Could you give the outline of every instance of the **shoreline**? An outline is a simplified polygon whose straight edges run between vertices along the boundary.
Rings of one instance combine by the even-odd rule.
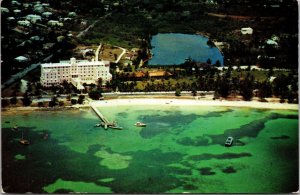
[[[232,107],[244,107],[248,108],[271,109],[275,109],[294,110],[298,110],[298,104],[276,103],[267,102],[263,102],[249,101],[251,102],[243,101],[237,101],[215,100],[207,100],[185,99],[169,99],[167,98],[165,99],[145,98],[137,99],[130,98],[126,99],[116,99],[97,101],[93,101],[89,103],[93,105],[99,107],[104,106],[139,105],[162,105],[185,106],[209,106]]]
[[[295,111],[299,109],[299,104],[293,104],[274,102],[242,101],[215,100],[202,99],[182,98],[177,99],[166,97],[158,97],[154,96],[152,97],[144,97],[136,98],[122,97],[117,99],[95,100],[91,100],[88,104],[84,104],[80,105],[78,104],[70,106],[58,107],[12,107],[2,108],[1,111],[2,115],[5,114],[16,114],[20,112],[28,114],[34,111],[74,111],[91,107],[91,105],[98,107],[117,106],[136,106],[151,105],[174,106],[199,106],[228,107],[245,108],[266,109],[277,110],[275,109],[286,110],[293,110]]]

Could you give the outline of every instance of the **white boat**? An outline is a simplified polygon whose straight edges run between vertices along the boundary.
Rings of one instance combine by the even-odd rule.
[[[111,126],[110,128],[118,130],[122,130],[123,128],[124,127],[116,126]]]
[[[140,127],[146,127],[146,124],[141,122],[137,122],[136,121],[135,126]]]
[[[25,145],[29,145],[31,143],[29,141],[24,139],[20,139],[19,142],[20,144]]]
[[[225,142],[225,146],[229,147],[232,146],[234,138],[232,137],[228,137]]]
[[[29,141],[23,138],[23,130],[22,132],[22,136],[20,140],[19,141],[20,144],[24,145],[28,145],[31,143]]]

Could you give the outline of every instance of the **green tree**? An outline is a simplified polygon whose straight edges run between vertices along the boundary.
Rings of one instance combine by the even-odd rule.
[[[181,91],[178,87],[175,92],[175,96],[181,96]]]
[[[80,95],[78,99],[78,104],[82,104],[85,98],[85,96],[84,95]]]
[[[195,88],[192,89],[192,94],[193,96],[197,96],[197,92]]]
[[[280,96],[284,96],[286,95],[288,91],[288,87],[287,87],[289,83],[289,78],[283,75],[282,75],[278,76],[278,77],[274,79],[273,84],[273,89],[274,95],[278,97]]]
[[[212,62],[210,58],[208,58],[206,62],[208,64],[212,64]]]
[[[44,107],[44,103],[42,102],[38,102],[38,107]]]
[[[17,104],[17,99],[15,95],[14,98],[13,96],[10,100],[10,103],[14,105]]]
[[[97,89],[100,90],[102,88],[103,84],[103,79],[102,78],[98,78],[97,83]]]
[[[53,96],[51,99],[51,100],[48,105],[50,106],[48,107],[53,107],[58,105],[58,100],[56,96]]]
[[[251,100],[253,96],[253,81],[251,80],[247,77],[246,79],[241,82],[240,88],[240,92],[243,97],[243,99],[247,101],[251,101]]]
[[[72,105],[77,104],[77,100],[75,99],[71,99],[71,103]]]
[[[27,93],[25,93],[22,99],[23,105],[26,106],[30,106],[32,102],[31,98],[29,97]]]
[[[94,100],[99,100],[100,97],[102,97],[102,93],[101,90],[93,90],[89,92],[89,97]]]
[[[216,67],[221,67],[221,64],[219,60],[217,60],[215,64]]]
[[[67,95],[66,98],[67,101],[71,101],[71,95]]]
[[[259,88],[258,91],[258,97],[261,99],[263,99],[267,97],[271,97],[272,93],[272,88],[271,84],[267,81],[266,81],[262,83],[261,83]]]
[[[5,99],[1,99],[1,106],[4,108],[8,106],[9,106],[10,103],[9,100]]]
[[[229,80],[226,78],[222,78],[218,84],[217,91],[220,96],[224,98],[226,98],[229,94],[230,87],[229,84]]]

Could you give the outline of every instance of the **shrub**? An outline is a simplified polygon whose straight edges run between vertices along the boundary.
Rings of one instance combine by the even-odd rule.
[[[181,96],[181,90],[180,89],[176,89],[175,94],[175,96]]]
[[[17,103],[17,98],[16,97],[12,97],[10,100],[10,103],[14,105]]]
[[[63,101],[59,101],[59,106],[64,106],[64,102]]]
[[[77,104],[77,100],[75,99],[71,99],[71,104],[74,104],[72,105]]]
[[[44,107],[44,103],[42,102],[38,102],[38,107]]]

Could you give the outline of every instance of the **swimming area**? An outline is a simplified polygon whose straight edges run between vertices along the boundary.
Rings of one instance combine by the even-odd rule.
[[[86,109],[62,111],[37,111],[29,113],[8,114],[2,113],[2,185],[5,192],[22,193],[26,192],[41,193],[66,193],[70,192],[107,193],[181,193],[185,192],[196,193],[276,193],[289,192],[298,189],[298,111],[282,110],[195,106],[154,105],[138,106],[117,106],[97,107],[111,121],[116,120],[123,130],[107,130],[93,126],[100,121],[91,109]],[[21,136],[21,131],[32,144],[28,146],[19,145],[18,141]],[[236,138],[232,147],[224,147],[224,142],[228,136]],[[140,128],[133,125],[138,121],[146,123],[147,127]],[[18,131],[13,131],[12,127],[16,124],[20,127]],[[49,139],[42,139],[45,132],[49,135]]]

